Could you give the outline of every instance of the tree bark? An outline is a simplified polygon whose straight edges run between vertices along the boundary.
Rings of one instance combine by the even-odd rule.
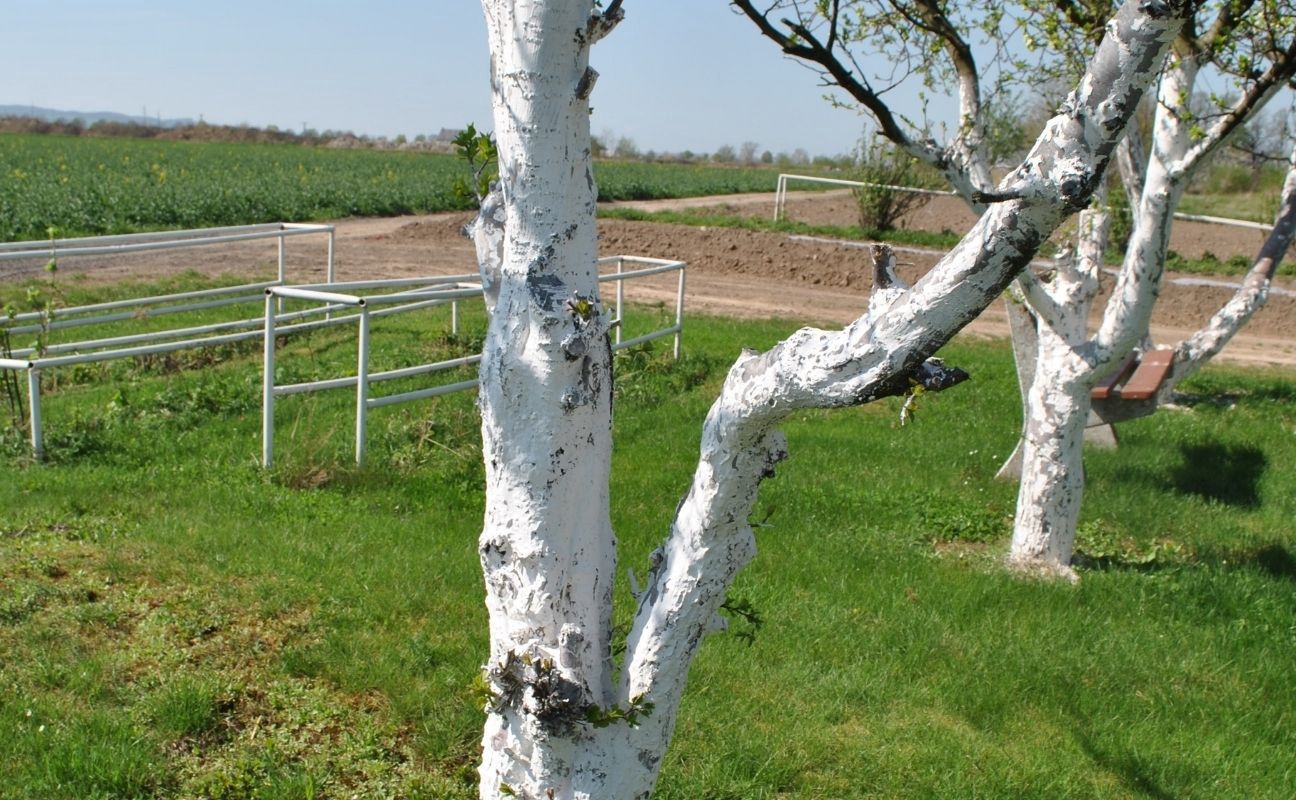
[[[1282,56],[1261,81],[1203,135],[1194,136],[1194,122],[1187,113],[1187,99],[1192,93],[1204,56],[1201,48],[1184,47],[1169,60],[1160,81],[1151,149],[1134,209],[1134,226],[1114,290],[1093,337],[1066,337],[1069,347],[1047,347],[1041,335],[1035,382],[1027,405],[1044,404],[1027,410],[1027,424],[1063,437],[1083,428],[1091,413],[1089,390],[1139,345],[1147,346],[1152,309],[1159,294],[1174,212],[1192,175],[1247,117],[1261,109],[1274,92],[1269,78],[1287,68]],[[1032,450],[1029,429],[1022,447],[1025,458],[1010,561],[1066,574],[1069,569],[1083,479],[1080,446],[1062,442],[1041,444],[1035,457],[1070,458],[1075,463],[1030,465]],[[1267,282],[1257,276],[1200,333],[1178,347],[1176,361],[1188,362],[1208,352],[1226,330],[1234,331],[1251,313]],[[1128,173],[1134,169],[1135,161],[1132,153],[1122,155]],[[1044,506],[1054,501],[1063,504],[1053,511]],[[1080,313],[1074,305],[1064,316]]]
[[[587,757],[610,746],[583,720],[588,710],[612,703],[611,612],[615,543],[610,522],[608,484],[611,450],[611,360],[607,316],[598,300],[595,213],[596,192],[591,169],[588,96],[594,77],[588,66],[589,43],[599,19],[592,2],[488,1],[483,3],[488,29],[500,178],[474,231],[493,313],[482,356],[480,402],[486,474],[486,512],[480,547],[490,621],[489,683],[492,696],[483,739],[481,797],[593,797],[602,797],[605,772]]]
[[[641,594],[620,677],[614,676],[610,627],[615,543],[609,520],[608,477],[611,448],[611,362],[607,317],[597,296],[594,217],[596,192],[590,168],[588,98],[595,75],[588,65],[589,46],[614,26],[621,10],[615,1],[601,14],[592,1],[482,0],[489,34],[500,178],[473,227],[491,318],[481,366],[480,404],[486,469],[486,511],[480,545],[491,634],[480,792],[486,800],[641,800],[650,794],[670,738],[690,664],[736,573],[756,552],[748,519],[761,481],[784,454],[776,423],[796,409],[842,407],[909,392],[914,385],[937,391],[967,376],[927,358],[1004,290],[1064,217],[1086,204],[1170,39],[1184,21],[1186,2],[1131,0],[1123,5],[1085,78],[1009,182],[1014,199],[991,207],[965,239],[916,286],[840,331],[801,330],[766,354],[745,353],[731,370],[705,424],[698,468]]]
[[[1103,254],[1106,248],[1109,214],[1099,205],[1080,214],[1075,253],[1057,259],[1057,271],[1046,281],[1025,276],[1019,280],[1023,297],[1036,323],[1034,366],[1025,403],[1019,492],[1009,559],[1015,567],[1075,578],[1069,566],[1084,486],[1082,448],[1090,407],[1089,393],[1095,381],[1093,365],[1080,355],[1086,341],[1089,310],[1099,290]]]

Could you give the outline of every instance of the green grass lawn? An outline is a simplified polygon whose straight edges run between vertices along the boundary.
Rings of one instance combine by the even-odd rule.
[[[923,401],[915,424],[899,427],[896,401],[845,411],[800,413],[785,426],[792,456],[761,492],[759,554],[732,592],[760,611],[760,629],[708,639],[695,663],[658,798],[1289,798],[1296,779],[1296,531],[1296,382],[1291,374],[1213,370],[1189,384],[1184,408],[1121,426],[1121,449],[1088,454],[1079,586],[1024,581],[1001,570],[1016,490],[992,479],[1019,426],[1012,359],[1003,343],[956,343],[942,355],[973,373],[973,381]],[[476,546],[482,512],[480,448],[472,397],[463,394],[372,413],[368,464],[351,465],[351,395],[344,391],[279,401],[276,469],[259,469],[259,359],[254,348],[232,348],[201,372],[167,360],[64,375],[45,401],[50,461],[37,465],[10,435],[0,465],[0,798],[472,798],[481,714],[471,686],[488,649]],[[693,470],[702,418],[739,347],[768,347],[795,327],[791,322],[739,322],[693,316],[687,323],[684,361],[645,351],[619,357],[613,503],[623,565],[643,574]],[[445,335],[441,317],[375,324],[375,370],[478,347],[479,318],[459,337]],[[350,330],[288,340],[279,359],[286,380],[343,375],[354,365]],[[623,580],[616,619],[629,622],[631,597]],[[641,308],[632,322],[646,326],[665,312]]]

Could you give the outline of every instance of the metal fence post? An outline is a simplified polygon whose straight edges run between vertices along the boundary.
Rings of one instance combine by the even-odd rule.
[[[31,426],[30,437],[34,458],[42,461],[45,455],[44,451],[40,397],[40,370],[35,368],[27,369],[30,422]]]
[[[620,345],[622,337],[623,318],[624,278],[618,278],[616,285],[616,318],[617,322],[615,334],[615,344]],[[620,275],[624,272],[624,258],[618,256],[617,261],[617,274]]]
[[[368,368],[370,321],[368,308],[362,301],[360,306],[356,400],[355,456],[357,465],[363,465],[366,446],[366,430],[368,399]]]
[[[681,353],[681,344],[685,286],[685,281],[686,269],[682,267],[679,270],[677,294],[676,317],[675,323],[676,331],[674,339],[674,345],[673,354],[675,360],[679,360]]]
[[[326,282],[330,284],[335,283],[335,258],[334,254],[335,246],[335,232],[331,227],[328,232],[326,271]]]
[[[277,255],[278,281],[280,285],[286,285],[285,237],[282,232],[277,239]],[[278,312],[282,314],[284,306],[283,303],[283,298],[280,298],[278,304]]]
[[[272,290],[267,290],[265,302],[263,356],[262,464],[265,469],[272,465],[273,455],[274,420],[274,382],[275,360],[275,298]]]

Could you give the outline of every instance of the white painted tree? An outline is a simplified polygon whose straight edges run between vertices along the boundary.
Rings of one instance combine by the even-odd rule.
[[[1130,0],[1120,9],[1082,82],[1005,186],[1013,199],[993,205],[970,234],[921,282],[887,302],[875,299],[867,313],[841,331],[802,329],[767,353],[745,352],[731,369],[704,426],[699,464],[664,545],[654,554],[618,673],[612,657],[612,580],[617,558],[609,514],[611,358],[606,314],[598,297],[595,256],[595,187],[590,166],[589,97],[597,74],[588,65],[590,48],[622,18],[619,0],[602,9],[592,0],[483,0],[491,54],[491,80],[500,177],[472,227],[492,318],[483,355],[480,396],[487,497],[480,547],[490,620],[491,650],[485,676],[489,689],[480,788],[482,798],[618,800],[649,797],[672,730],[691,660],[710,629],[735,574],[755,555],[755,541],[748,520],[760,483],[786,453],[775,424],[797,409],[851,406],[909,392],[914,384],[940,390],[963,376],[928,356],[1002,292],[1061,220],[1087,203],[1140,97],[1186,14],[1186,0]]]
[[[1010,560],[1020,566],[1074,578],[1069,567],[1083,487],[1080,444],[1090,412],[1089,389],[1145,338],[1166,254],[1169,225],[1179,196],[1196,170],[1291,77],[1294,66],[1291,31],[1296,12],[1285,0],[1201,3],[1180,37],[1159,98],[1153,154],[1145,155],[1136,135],[1122,139],[1117,154],[1138,222],[1116,295],[1101,329],[1091,340],[1087,325],[1090,308],[1099,291],[1107,225],[1101,207],[1086,212],[1079,225],[1080,240],[1046,282],[1026,273],[1009,309],[1023,400],[1023,437],[1000,475],[1021,478]],[[836,86],[876,121],[880,135],[939,171],[975,212],[1011,194],[989,188],[988,119],[981,71],[969,42],[979,31],[987,50],[1003,52],[1007,36],[1024,25],[1028,39],[1062,54],[1086,52],[1101,39],[1112,4],[1063,0],[1055,4],[994,4],[972,16],[935,0],[835,0],[815,4],[786,0],[758,5],[748,0],[732,2],[787,54],[817,68],[827,85]],[[897,73],[909,70],[929,84],[945,84],[958,102],[958,122],[953,136],[943,145],[893,113],[882,95],[898,80],[893,73],[879,89],[852,55],[851,44],[901,44],[904,54],[895,60]],[[1220,341],[1221,323],[1233,331],[1250,316],[1232,310],[1249,305],[1239,298],[1197,335],[1175,347],[1175,370],[1165,389],[1216,352],[1203,344]],[[1189,115],[1187,103],[1198,74],[1205,64],[1236,79],[1239,95],[1208,117]],[[1084,67],[1072,56],[1043,58],[1031,72],[1020,59],[1007,58],[1010,68],[1036,77],[1074,74]],[[997,89],[1014,80],[997,64]],[[898,22],[911,26],[903,36],[890,27]],[[1248,279],[1248,298],[1262,280]],[[1198,33],[1197,19],[1212,20]]]
[[[1096,331],[1088,331],[1089,311],[1100,289],[1101,258],[1107,242],[1105,212],[1095,208],[1081,223],[1076,257],[1061,259],[1050,281],[1025,271],[1017,282],[1032,319],[1035,334],[1031,382],[1025,398],[1023,438],[1006,471],[1020,455],[1020,481],[1010,558],[1017,566],[1075,578],[1070,566],[1084,484],[1081,446],[1091,410],[1090,391],[1148,336],[1152,310],[1159,293],[1174,212],[1191,178],[1296,72],[1296,12],[1280,3],[1223,3],[1203,33],[1196,33],[1194,16],[1177,39],[1159,85],[1150,152],[1144,160],[1136,148],[1127,148],[1121,176],[1134,197],[1134,226],[1115,287]],[[1240,90],[1236,98],[1206,120],[1189,112],[1187,101],[1203,68],[1212,63],[1219,69],[1230,62],[1241,62]],[[1175,350],[1181,375],[1219,351],[1204,342],[1220,343],[1225,329],[1236,332],[1244,317],[1230,310]],[[1238,40],[1254,41],[1251,47],[1238,47]]]

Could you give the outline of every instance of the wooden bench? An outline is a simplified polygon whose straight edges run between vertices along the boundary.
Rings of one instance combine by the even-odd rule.
[[[1149,415],[1157,409],[1157,394],[1170,373],[1173,365],[1173,350],[1161,348],[1147,351],[1140,356],[1132,354],[1115,370],[1091,390],[1092,411],[1086,428],[1086,441],[1097,446],[1115,447],[1117,441],[1112,424]]]

